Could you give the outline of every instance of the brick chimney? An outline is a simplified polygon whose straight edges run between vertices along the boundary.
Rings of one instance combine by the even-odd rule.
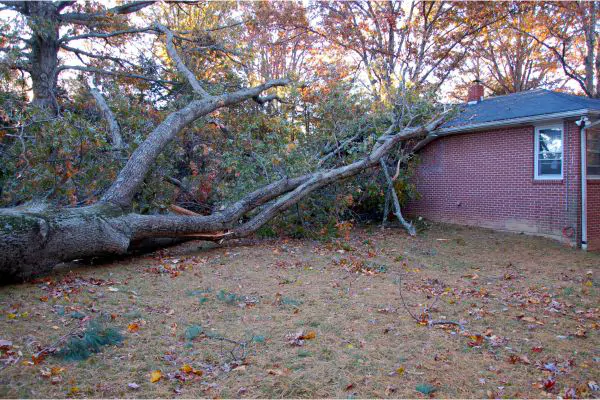
[[[483,100],[484,92],[484,87],[479,80],[474,80],[469,88],[467,102],[470,104],[475,104],[480,101]]]

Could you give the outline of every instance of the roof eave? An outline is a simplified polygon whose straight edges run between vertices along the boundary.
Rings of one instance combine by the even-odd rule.
[[[441,129],[436,132],[439,135],[444,135],[458,133],[469,132],[486,129],[492,129],[511,126],[521,125],[529,123],[534,123],[542,121],[554,120],[585,115],[600,115],[600,110],[594,110],[585,108],[587,109],[581,109],[557,113],[546,114],[509,119],[461,126]]]

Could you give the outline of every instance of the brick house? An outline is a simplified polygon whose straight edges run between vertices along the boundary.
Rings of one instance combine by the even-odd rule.
[[[421,199],[410,201],[406,208],[408,215],[439,221],[548,236],[585,248],[600,250],[600,101],[546,90],[535,90],[502,96],[483,98],[483,86],[476,84],[470,88],[468,103],[461,106],[459,115],[443,125],[437,138],[418,151],[419,162],[416,168],[415,181]]]

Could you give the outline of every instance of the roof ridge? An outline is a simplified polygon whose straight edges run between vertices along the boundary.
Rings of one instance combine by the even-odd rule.
[[[585,102],[591,101],[594,102],[596,101],[600,103],[600,99],[596,99],[587,97],[585,96],[581,96],[569,93],[555,91],[551,91],[552,94],[558,96],[569,99],[570,100],[574,100],[580,102],[582,101]]]
[[[497,99],[497,98],[513,96],[528,94],[538,92],[550,92],[555,93],[551,90],[542,88],[538,88],[536,89],[532,89],[530,90],[511,93],[500,95],[485,97],[484,96],[484,101],[490,99]]]

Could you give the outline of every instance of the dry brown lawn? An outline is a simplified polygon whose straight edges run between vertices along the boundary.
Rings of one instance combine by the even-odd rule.
[[[598,279],[600,255],[572,249],[548,239],[440,224],[412,239],[398,229],[362,228],[353,230],[349,238],[327,243],[307,240],[267,240],[208,247],[190,243],[155,254],[94,266],[67,267],[39,281],[0,288],[0,340],[4,347],[0,351],[0,397],[325,397],[348,398],[383,397],[587,397],[598,398],[600,394],[593,382],[600,382],[599,298]],[[79,327],[86,327],[90,320],[102,320],[123,332],[123,343],[107,346],[83,361],[67,361],[53,354],[31,360],[33,355]],[[462,325],[423,325],[411,317],[408,310],[419,319],[456,322]],[[193,338],[192,325],[202,326],[202,333]],[[151,372],[160,370],[160,380],[151,383]],[[407,305],[401,302],[399,287]]]

